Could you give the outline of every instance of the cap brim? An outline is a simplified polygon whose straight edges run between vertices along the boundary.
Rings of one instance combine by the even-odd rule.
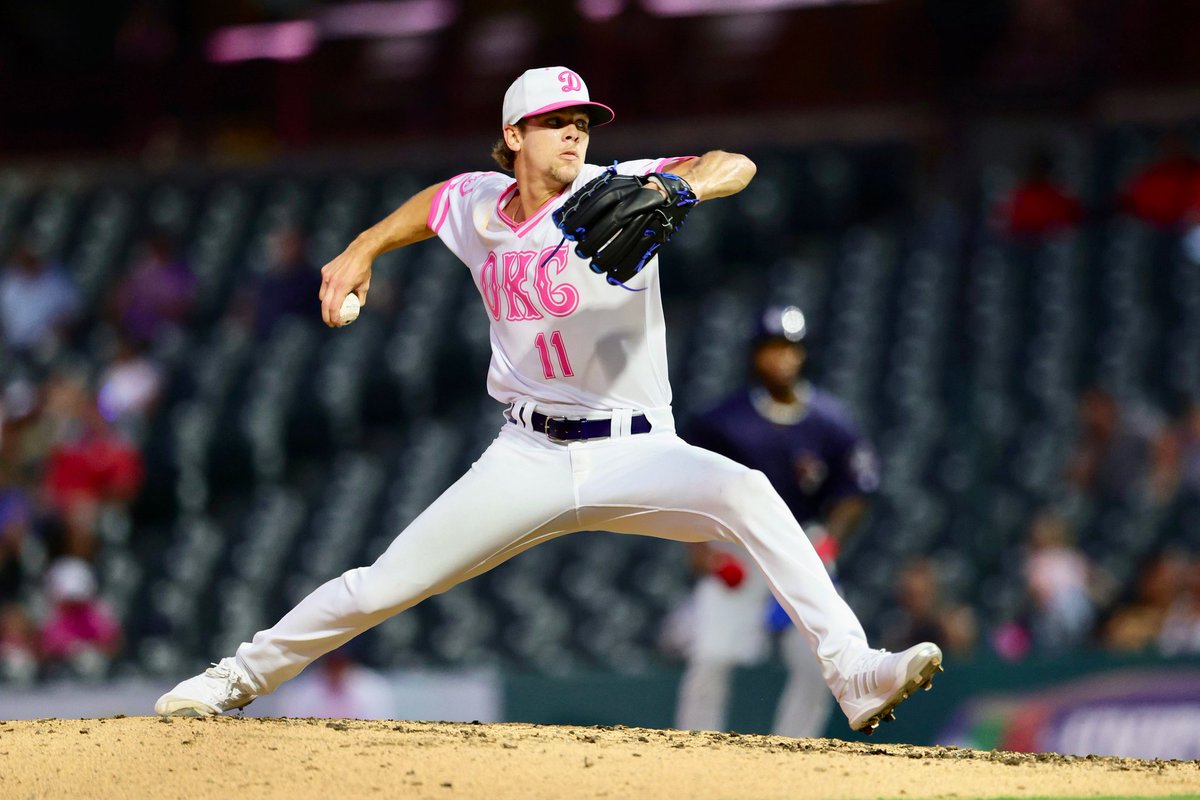
[[[772,343],[780,343],[797,346],[805,346],[805,336],[801,336],[797,338],[792,338],[781,332],[763,332],[755,335],[752,339],[752,347],[756,348],[760,346]]]
[[[552,104],[530,111],[522,119],[569,107],[586,107],[589,116],[590,126],[595,127],[609,123],[614,119],[615,113],[608,106],[593,102],[565,101],[558,103]]]

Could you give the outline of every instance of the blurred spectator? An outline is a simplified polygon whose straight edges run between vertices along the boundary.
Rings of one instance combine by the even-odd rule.
[[[1200,496],[1200,400],[1192,399],[1180,415],[1171,432],[1168,457],[1172,463],[1175,480],[1183,491],[1194,496]]]
[[[1032,642],[1029,630],[1022,620],[1016,619],[1008,619],[995,627],[989,638],[993,650],[1003,659],[1010,661],[1018,661],[1026,657],[1031,649]]]
[[[1148,406],[1127,404],[1123,409],[1111,392],[1100,388],[1092,388],[1083,393],[1079,402],[1079,437],[1068,465],[1068,479],[1077,491],[1087,496],[1128,502],[1146,498],[1161,502],[1169,499],[1175,483],[1170,456],[1171,441],[1160,414]]]
[[[1200,558],[1195,558],[1188,567],[1181,582],[1182,586],[1176,598],[1169,607],[1163,620],[1158,640],[1160,650],[1167,655],[1200,654]]]
[[[288,717],[305,717],[347,719],[388,719],[394,717],[396,710],[393,689],[387,678],[375,671],[358,663],[345,645],[320,659],[312,670],[296,681],[296,686],[287,686],[280,699],[280,715]]]
[[[24,574],[21,559],[23,548],[31,532],[33,521],[33,508],[31,500],[21,488],[9,481],[7,465],[0,465],[0,604],[18,599],[23,587]]]
[[[82,559],[74,557],[63,557],[54,562],[47,572],[45,578],[46,595],[52,609],[41,630],[41,653],[48,662],[68,662],[89,671],[98,657],[110,657],[118,651],[122,642],[122,632],[119,624],[109,607],[97,597],[97,584],[91,565]]]
[[[255,282],[249,312],[253,318],[253,326],[259,338],[267,338],[277,323],[283,318],[296,317],[315,324],[320,318],[317,300],[320,287],[320,274],[306,255],[306,242],[301,230],[289,227],[278,232],[271,238],[268,268]]]
[[[897,605],[886,613],[881,623],[881,643],[884,648],[898,651],[910,646],[913,641],[937,641],[946,653],[966,657],[974,650],[978,632],[974,611],[970,606],[946,601],[942,596],[937,564],[932,558],[918,558],[905,565],[897,577],[895,589]]]
[[[18,481],[40,482],[46,460],[57,441],[63,437],[68,429],[74,427],[79,416],[78,405],[82,378],[65,371],[53,372],[39,384],[29,384],[22,392],[25,396],[21,401],[23,414],[5,425],[9,435],[4,444],[5,463],[14,470]]]
[[[1159,147],[1159,157],[1130,179],[1120,193],[1120,203],[1122,210],[1158,227],[1174,227],[1182,222],[1193,204],[1200,175],[1200,163],[1191,152],[1187,138],[1179,131],[1169,131],[1162,137]]]
[[[143,477],[143,462],[139,452],[108,425],[89,391],[79,380],[65,382],[60,388],[63,418],[53,447],[46,462],[43,484],[49,504],[69,519],[81,509],[93,509],[103,502],[130,503],[140,488]]]
[[[194,304],[197,287],[196,279],[188,263],[177,253],[172,239],[165,234],[156,234],[148,239],[143,246],[144,253],[115,292],[116,311],[121,328],[139,344],[150,345],[169,330],[181,326],[188,320]]]
[[[117,31],[114,51],[118,60],[135,64],[144,67],[148,65],[156,67],[167,61],[177,52],[178,34],[171,24],[164,0],[136,0],[129,5],[125,17]]]
[[[1080,203],[1054,180],[1054,159],[1047,150],[1038,149],[1030,152],[1023,176],[1007,198],[1002,201],[997,211],[997,221],[1006,233],[1015,237],[1038,237],[1053,234],[1077,225],[1082,221],[1083,213]]]
[[[23,426],[37,410],[39,402],[39,387],[33,381],[25,378],[16,378],[0,391],[0,462],[11,466],[17,463],[14,455],[18,447],[19,433]]]
[[[1007,3],[1011,21],[993,63],[993,73],[996,81],[1003,86],[1048,86],[1061,95],[1078,82],[1086,80],[1091,32],[1091,27],[1085,13],[1088,3],[1078,0],[1011,0]]]
[[[1044,510],[1036,515],[1031,524],[1023,571],[1032,606],[1029,628],[1033,646],[1045,650],[1065,650],[1084,642],[1090,636],[1095,614],[1090,590],[1091,568],[1086,556],[1073,545],[1067,520],[1056,512]]]
[[[23,607],[19,604],[0,602],[0,683],[11,683],[22,684],[31,682],[36,676],[38,667],[38,640],[36,628]]]
[[[128,336],[119,336],[116,355],[100,377],[97,401],[102,416],[119,429],[128,433],[133,430],[154,411],[161,397],[163,378],[161,369],[156,362],[145,354],[144,348]]]
[[[1121,651],[1145,651],[1155,646],[1163,632],[1168,613],[1182,596],[1188,568],[1188,561],[1177,552],[1164,552],[1155,555],[1139,571],[1135,595],[1132,601],[1118,607],[1104,624],[1102,635],[1104,645],[1109,649]],[[1172,637],[1180,635],[1173,631]]]
[[[79,313],[80,301],[77,289],[64,271],[48,262],[32,243],[25,242],[18,246],[11,262],[0,275],[0,325],[5,343],[14,350],[28,352],[63,338]]]

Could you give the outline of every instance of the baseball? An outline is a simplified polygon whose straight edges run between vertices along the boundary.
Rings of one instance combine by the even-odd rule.
[[[346,297],[341,306],[339,312],[340,325],[344,326],[353,322],[358,318],[361,308],[360,302],[356,294],[352,293]]]

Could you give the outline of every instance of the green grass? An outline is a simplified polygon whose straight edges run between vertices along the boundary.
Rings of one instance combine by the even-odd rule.
[[[1131,800],[1128,795],[1099,796],[1078,796],[1072,797],[1056,795],[1027,797],[1023,796],[967,796],[960,794],[956,796],[956,800]],[[1185,794],[1160,795],[1155,797],[1167,800],[1200,800],[1200,794],[1191,793]],[[929,799],[902,797],[896,798],[889,798],[886,800],[927,800]]]

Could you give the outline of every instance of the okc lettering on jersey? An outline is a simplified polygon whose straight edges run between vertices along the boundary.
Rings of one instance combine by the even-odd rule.
[[[499,255],[494,251],[489,253],[480,272],[480,291],[493,319],[499,321],[503,311],[506,321],[542,320],[544,311],[554,317],[566,317],[578,308],[580,297],[578,290],[569,282],[552,280],[565,270],[568,262],[566,249],[559,247],[547,247],[540,252],[529,250],[504,252]],[[531,276],[533,266],[533,294],[526,288]]]

